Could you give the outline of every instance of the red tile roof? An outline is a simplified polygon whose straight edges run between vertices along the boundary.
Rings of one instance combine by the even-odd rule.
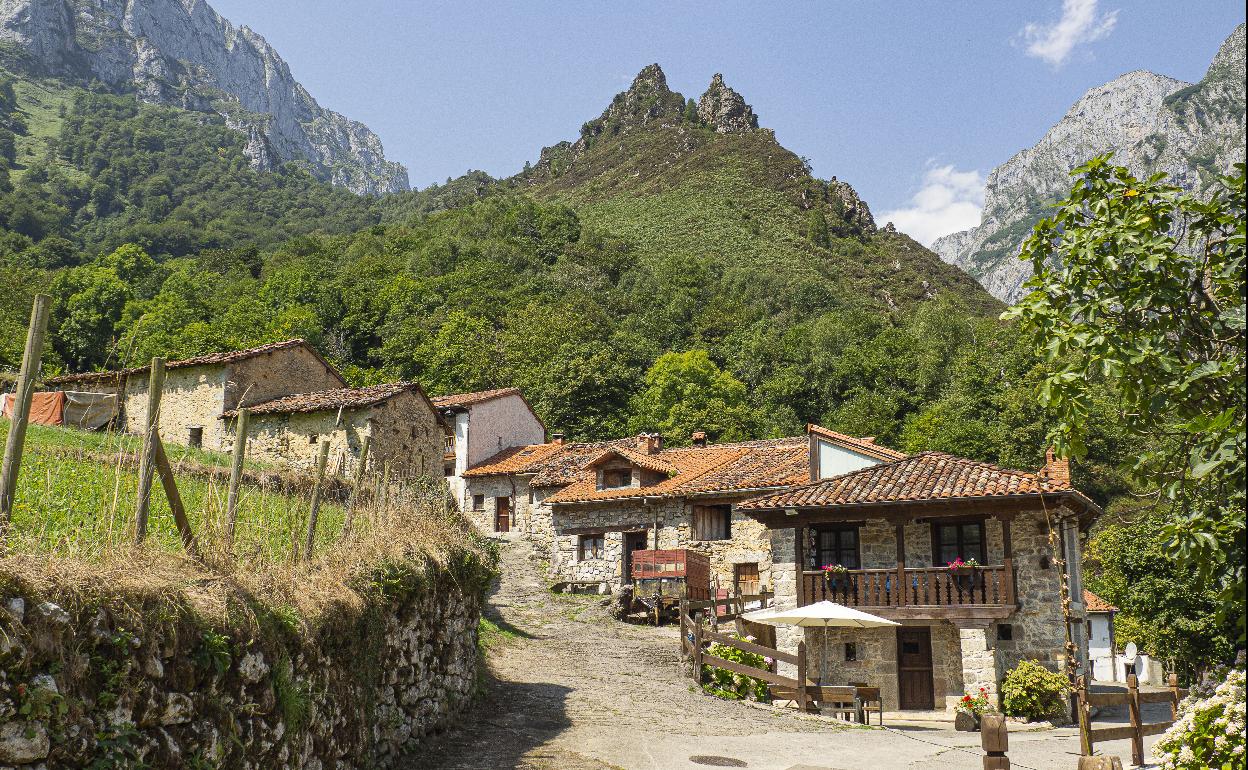
[[[598,456],[586,464],[586,468],[594,468],[610,458],[615,457],[621,458],[630,463],[645,469],[659,473],[672,474],[679,472],[677,467],[657,454],[649,454],[643,451],[636,451],[627,447],[612,447],[605,450]]]
[[[323,363],[328,370],[341,380],[341,375],[308,343],[302,339],[291,339],[246,349],[212,353],[185,359],[166,362],[165,368],[170,369],[208,365],[223,365],[278,351],[299,347],[304,347]],[[47,379],[46,384],[54,385],[89,382],[116,381],[134,374],[143,373],[149,371],[149,366],[143,366],[117,370],[62,375]]]
[[[421,398],[426,398],[417,383],[399,382],[356,388],[338,389],[286,396],[247,407],[253,415],[288,413],[296,413],[359,408],[370,406],[383,402],[403,392],[414,392]],[[223,413],[222,418],[235,417],[238,410],[231,410]]]
[[[961,458],[941,452],[925,452],[904,459],[869,467],[743,502],[738,506],[744,510],[760,510],[967,498],[1023,495],[1074,491],[1067,481],[1043,479],[1036,473],[1003,469],[994,465]]]
[[[508,387],[476,392],[444,395],[430,397],[433,404],[440,409],[451,408],[464,408],[505,396],[521,394],[520,388]]]
[[[826,428],[813,423],[807,425],[807,432],[828,440],[833,443],[851,451],[884,461],[892,461],[905,458],[907,454],[875,443],[873,437],[855,437]]]
[[[699,477],[717,467],[738,459],[745,454],[747,450],[729,445],[706,446],[664,450],[656,454],[674,471],[670,475],[653,484],[637,487],[626,487],[603,489],[597,489],[597,473],[586,472],[578,475],[577,479],[546,499],[550,504],[604,501],[645,497],[668,497],[679,496],[682,485],[696,481]]]
[[[589,462],[601,455],[608,448],[635,445],[636,438],[586,443],[546,443],[506,449],[466,470],[463,475],[467,477],[479,477],[503,474],[535,474],[529,485],[536,487],[565,485],[575,480]]]
[[[1110,604],[1088,590],[1084,589],[1082,592],[1082,597],[1085,607],[1088,612],[1117,612],[1118,608]]]
[[[468,469],[463,473],[463,477],[482,477],[494,475],[536,472],[542,462],[557,454],[567,445],[551,443],[510,447]]]

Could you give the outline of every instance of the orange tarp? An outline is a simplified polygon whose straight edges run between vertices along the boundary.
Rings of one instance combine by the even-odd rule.
[[[31,423],[52,426],[59,426],[63,424],[66,396],[65,392],[38,392],[31,395],[32,399],[29,419]],[[14,398],[14,394],[5,394],[3,401],[3,416],[11,418],[12,414]]]

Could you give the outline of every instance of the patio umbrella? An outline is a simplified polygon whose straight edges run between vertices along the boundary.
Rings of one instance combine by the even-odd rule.
[[[824,600],[816,603],[789,609],[768,608],[743,615],[743,619],[770,625],[791,625],[795,626],[823,628],[825,632],[823,636],[823,653],[821,660],[819,682],[823,684],[824,662],[827,656],[827,628],[836,627],[870,628],[901,625],[893,621],[833,602]]]

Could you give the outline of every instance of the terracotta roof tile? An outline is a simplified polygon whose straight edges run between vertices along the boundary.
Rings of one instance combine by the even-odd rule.
[[[906,454],[888,447],[876,444],[872,438],[861,438],[838,432],[812,423],[807,425],[807,432],[824,438],[842,447],[875,459],[886,461],[892,461],[906,458]]]
[[[652,457],[659,457],[675,470],[674,474],[654,484],[640,487],[626,487],[598,490],[597,485],[597,475],[588,472],[580,474],[576,480],[546,499],[551,504],[563,503],[604,501],[630,498],[679,496],[681,487],[695,480],[719,466],[738,459],[749,451],[732,445],[716,445],[702,448],[686,448],[663,450]]]
[[[1035,494],[1074,491],[1067,481],[1043,479],[1035,473],[1004,469],[994,465],[970,460],[939,452],[925,452],[908,458],[861,469],[832,478],[802,485],[789,490],[760,497],[739,504],[743,510],[761,510],[960,498]]]
[[[1088,612],[1117,612],[1118,608],[1110,604],[1085,588],[1082,592],[1082,597],[1085,607]]]
[[[403,392],[414,391],[423,399],[424,395],[417,384],[408,382],[398,382],[358,388],[338,389],[286,396],[247,407],[252,415],[287,413],[294,413],[360,408],[383,402]],[[231,410],[224,413],[222,417],[233,417],[237,415],[237,410]]]
[[[627,447],[612,447],[605,450],[598,456],[585,465],[589,468],[596,467],[610,457],[615,456],[623,459],[642,468],[660,473],[673,474],[680,472],[678,468],[658,454],[648,454],[644,452],[639,452]]]
[[[481,477],[493,475],[534,472],[529,469],[537,466],[544,460],[556,454],[566,445],[554,443],[546,443],[513,447],[505,449],[493,456],[469,468],[463,473],[463,477]]]
[[[309,343],[302,339],[291,339],[246,349],[212,353],[185,359],[169,361],[165,365],[167,370],[186,367],[206,365],[222,365],[277,351],[303,346],[313,353],[332,372],[337,376],[337,372],[320,355]],[[47,379],[46,384],[53,385],[88,382],[115,381],[123,377],[148,371],[149,366],[144,366],[117,370],[62,375]]]
[[[521,394],[520,388],[508,387],[476,392],[444,395],[431,397],[432,404],[441,409],[448,408],[460,408],[472,406],[504,396]]]

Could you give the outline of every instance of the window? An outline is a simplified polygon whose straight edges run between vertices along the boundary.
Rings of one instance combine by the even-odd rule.
[[[856,644],[852,642],[844,643],[844,661],[856,661],[857,657]]]
[[[472,506],[474,510],[483,510],[484,508],[485,494],[474,494],[472,497]]]
[[[983,521],[975,522],[949,523],[933,523],[933,557],[935,566],[943,566],[960,558],[964,560],[974,559],[982,565],[986,563],[986,553]]]
[[[192,448],[201,448],[203,443],[203,427],[189,427],[188,445]]]
[[[599,559],[603,558],[604,550],[604,535],[600,533],[598,534],[581,535],[579,539],[578,548],[579,560]]]
[[[840,565],[850,569],[860,569],[858,527],[821,528],[816,530],[816,564],[812,565],[815,569],[828,565]]]
[[[998,632],[997,636],[999,641],[1013,641],[1013,624],[1003,623],[998,625]]]
[[[632,474],[630,468],[613,468],[602,470],[602,489],[608,489],[628,487],[632,485]]]
[[[308,437],[308,444],[317,444],[319,440],[319,434],[315,433],[310,433]]]
[[[693,539],[698,540],[726,540],[731,538],[731,505],[696,505],[692,507],[693,521]]]

